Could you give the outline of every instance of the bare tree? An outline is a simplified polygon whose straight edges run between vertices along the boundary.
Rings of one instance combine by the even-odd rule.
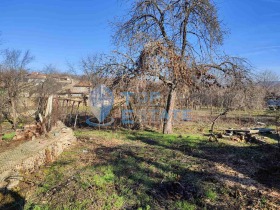
[[[96,55],[89,55],[81,60],[81,66],[83,71],[87,78],[86,79],[90,81],[92,84],[94,86],[98,84],[99,80],[102,76],[103,73],[104,75],[103,66],[104,63],[103,63],[105,55],[100,55],[94,54]]]
[[[225,32],[221,28],[221,23],[218,17],[216,8],[214,3],[210,0],[137,0],[133,5],[126,21],[117,24],[117,31],[115,36],[117,44],[126,44],[128,51],[134,51],[135,56],[140,55],[138,61],[138,68],[135,69],[135,73],[142,74],[152,79],[156,78],[162,81],[164,85],[168,88],[168,93],[165,106],[166,112],[163,129],[164,134],[172,133],[172,113],[175,107],[176,95],[179,88],[188,88],[200,83],[202,79],[209,80],[213,83],[216,81],[210,70],[216,69],[226,74],[237,75],[239,60],[223,56],[223,57],[215,56],[217,47],[222,44]]]
[[[45,75],[46,79],[40,83],[35,85],[30,92],[30,95],[33,95],[33,97],[37,106],[36,118],[38,119],[38,115],[40,114],[44,114],[47,101],[49,96],[57,93],[62,90],[62,84],[58,82],[56,78],[60,76],[59,72],[56,67],[51,64],[49,64],[44,67],[42,71]]]
[[[136,75],[131,73],[135,70],[136,62],[129,55],[120,53],[121,52],[114,51],[112,55],[99,54],[91,55],[86,57],[81,60],[81,66],[83,71],[87,78],[86,79],[90,81],[93,87],[100,84],[104,84],[111,88],[115,92],[115,96],[121,96],[121,92],[128,91],[128,85],[133,83],[133,78]],[[132,103],[130,103],[130,109],[134,109],[131,107],[134,107]],[[134,117],[132,118],[137,119],[133,112]],[[115,99],[120,102],[119,98]]]
[[[257,78],[256,78],[259,85],[260,86],[265,89],[264,90],[267,98],[268,97],[280,95],[279,88],[279,83],[280,77],[276,73],[269,70],[265,70],[261,72],[257,75]]]
[[[13,50],[7,49],[2,52],[3,58],[0,68],[0,80],[2,84],[5,93],[7,97],[6,101],[11,107],[11,112],[13,127],[15,130],[17,127],[17,120],[18,116],[17,109],[17,102],[22,93],[24,93],[30,86],[24,82],[24,78],[26,74],[27,70],[27,66],[34,58],[29,51],[23,52],[19,50]]]

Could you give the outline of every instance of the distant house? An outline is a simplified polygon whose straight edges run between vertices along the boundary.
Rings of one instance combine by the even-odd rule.
[[[71,78],[68,76],[54,75],[50,76],[57,81],[57,82],[65,84],[71,84],[73,82]]]
[[[88,81],[81,81],[79,82],[73,86],[72,90],[70,91],[74,92],[83,93],[88,95],[90,93],[91,87],[92,87],[90,82]]]
[[[73,83],[72,79],[71,77],[57,74],[49,74],[51,75],[44,74],[37,72],[33,72],[29,74],[25,78],[28,83],[30,83],[39,84],[44,82],[48,79],[46,78],[51,78],[55,80],[55,81],[65,85]]]
[[[61,97],[68,98],[85,98],[87,99],[91,90],[91,83],[87,81],[80,81],[70,88],[65,89],[59,93],[60,98]]]
[[[33,83],[37,85],[46,81],[47,77],[47,75],[36,72],[33,72],[29,74],[26,77],[26,79],[28,83]]]

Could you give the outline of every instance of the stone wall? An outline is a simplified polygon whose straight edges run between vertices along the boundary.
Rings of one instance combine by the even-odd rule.
[[[29,171],[31,172],[37,169],[42,165],[48,164],[56,160],[59,155],[63,152],[65,148],[76,142],[76,138],[72,129],[66,127],[63,123],[59,121],[55,127],[44,137],[40,137],[23,143],[16,147],[10,150],[0,153],[0,188],[6,187],[11,188],[15,186],[19,181],[22,177],[23,172]]]

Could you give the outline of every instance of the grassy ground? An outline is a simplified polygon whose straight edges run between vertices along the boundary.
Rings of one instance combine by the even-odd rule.
[[[2,140],[9,141],[11,141],[15,135],[15,132],[10,132],[12,133],[7,133],[2,136]]]
[[[126,130],[110,131],[84,130],[77,130],[76,134],[79,140],[77,144],[69,149],[52,165],[44,167],[37,172],[26,176],[25,182],[21,183],[15,191],[25,203],[25,209],[112,209],[201,209],[280,209],[280,204],[280,169],[279,152],[269,145],[256,145],[222,140],[218,143],[209,142],[205,137],[198,135],[163,135],[156,132],[148,131],[135,132]]]

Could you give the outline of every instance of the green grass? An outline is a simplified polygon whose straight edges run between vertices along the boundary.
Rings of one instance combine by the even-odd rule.
[[[130,132],[131,131],[123,129],[118,131],[102,130],[92,130],[88,129],[86,130],[77,130],[76,129],[75,134],[77,137],[86,138],[96,138],[113,139],[125,139],[126,137]]]
[[[176,210],[195,210],[196,208],[196,206],[186,201],[180,201],[176,202],[173,209]]]
[[[2,136],[2,139],[6,141],[11,141],[15,135],[15,132],[10,132],[12,133],[7,133]]]
[[[187,135],[172,134],[166,135],[157,132],[145,131],[132,131],[124,129],[120,129],[122,130],[115,131],[111,131],[101,130],[102,131],[96,130],[76,130],[74,134],[78,137],[94,137],[94,138],[98,137],[108,139],[134,140],[150,140],[162,145],[168,146],[176,144],[187,144],[190,146],[195,146],[202,141],[206,141],[206,138],[200,135],[193,135],[195,134]]]
[[[210,189],[209,189],[207,190],[206,190],[205,194],[207,198],[211,200],[211,201],[215,201],[217,198],[217,194],[214,190]]]
[[[214,174],[207,172],[207,169],[214,168],[218,163],[226,164],[231,161],[243,160],[251,165],[261,162],[260,158],[265,158],[262,149],[255,146],[226,141],[215,143],[208,142],[206,137],[199,135],[164,135],[160,133],[148,131],[132,131],[124,129],[116,131],[92,130],[75,130],[76,136],[85,140],[66,152],[51,166],[41,170],[41,182],[34,195],[28,202],[28,206],[44,209],[131,209],[147,210],[154,209],[210,209],[225,202],[235,208],[239,207],[242,198],[236,196],[235,190],[224,185]],[[265,198],[259,197],[263,208],[267,205]],[[248,194],[245,188],[242,194]],[[222,162],[226,155],[226,162]],[[86,153],[82,152],[86,149]]]

